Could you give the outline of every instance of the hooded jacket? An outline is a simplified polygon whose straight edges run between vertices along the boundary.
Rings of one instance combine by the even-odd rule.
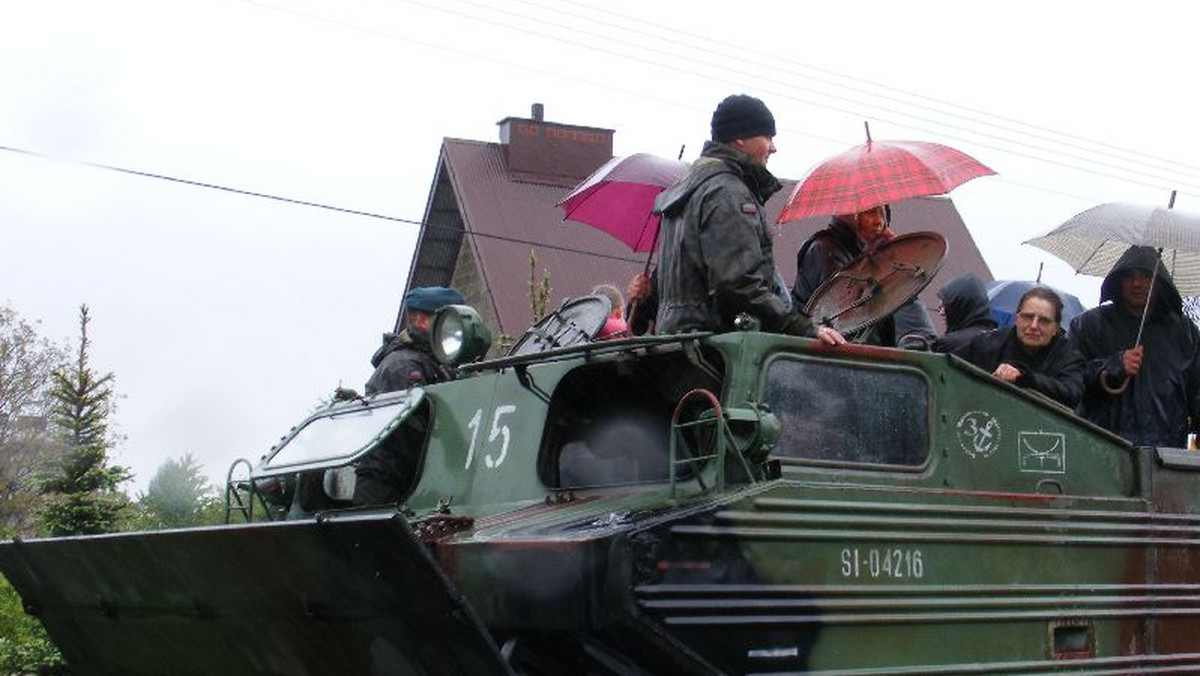
[[[398,334],[384,333],[384,343],[371,358],[371,363],[375,370],[365,385],[366,395],[402,390],[414,385],[421,385],[439,382],[452,378],[453,374],[435,360],[429,342],[411,334],[407,330]]]
[[[1001,363],[1009,363],[1021,372],[1015,384],[1041,393],[1069,408],[1074,408],[1079,402],[1083,392],[1083,374],[1086,361],[1065,337],[1060,329],[1047,346],[1036,352],[1029,352],[1019,341],[1015,326],[978,334],[953,353],[991,374]]]
[[[1185,441],[1190,415],[1193,427],[1200,421],[1200,329],[1182,313],[1182,300],[1170,277],[1158,261],[1158,253],[1152,247],[1130,247],[1102,282],[1099,307],[1087,311],[1072,320],[1069,334],[1071,340],[1088,361],[1084,373],[1085,393],[1078,412],[1081,416],[1137,445],[1181,447]],[[1110,393],[1101,385],[1102,375],[1110,387],[1116,387],[1126,378],[1121,358],[1124,351],[1134,347],[1142,317],[1125,309],[1120,299],[1121,277],[1132,269],[1153,271],[1157,264],[1158,271],[1141,337],[1144,354],[1139,372],[1119,395]]]
[[[946,334],[933,343],[932,351],[946,353],[952,352],[968,343],[977,335],[997,328],[998,324],[992,316],[985,286],[976,276],[968,274],[956,278],[947,283],[937,294],[942,303],[945,314]]]
[[[731,146],[709,141],[688,173],[656,198],[654,211],[661,216],[657,286],[659,302],[654,331],[661,334],[691,331],[732,331],[737,314],[746,313],[760,320],[766,331],[813,336],[815,332],[807,317],[787,307],[772,289],[776,275],[771,241],[764,212],[764,202],[782,186],[768,170]]]

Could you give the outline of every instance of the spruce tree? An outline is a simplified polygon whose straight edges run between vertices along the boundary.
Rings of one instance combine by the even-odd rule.
[[[53,536],[105,533],[116,531],[121,517],[128,505],[128,498],[116,488],[132,476],[127,468],[108,464],[109,439],[107,421],[112,409],[112,373],[97,376],[89,364],[88,309],[84,304],[80,311],[80,343],[75,363],[54,373],[50,395],[52,402],[50,420],[58,438],[67,448],[66,452],[49,466],[41,479],[39,489],[49,497],[43,511],[43,526]]]
[[[148,490],[140,499],[142,506],[148,511],[158,527],[181,527],[201,524],[213,511],[213,503],[219,502],[209,481],[204,475],[202,466],[189,452],[177,459],[169,459],[160,466],[149,483]]]

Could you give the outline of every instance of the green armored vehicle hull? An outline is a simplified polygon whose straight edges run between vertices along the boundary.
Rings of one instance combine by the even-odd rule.
[[[457,381],[333,405],[303,421],[256,466],[248,483],[288,514],[286,519],[202,529],[6,543],[0,549],[0,566],[80,674],[728,674],[758,673],[882,674],[1193,673],[1200,671],[1200,459],[1179,449],[1134,448],[1042,397],[1002,383],[950,356],[858,346],[832,348],[807,340],[749,331],[587,343],[474,364]],[[390,452],[412,456],[412,478],[399,505],[354,507],[351,468],[364,454]]]

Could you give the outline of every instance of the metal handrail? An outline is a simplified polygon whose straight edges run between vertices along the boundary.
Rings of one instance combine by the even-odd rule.
[[[225,524],[230,523],[233,511],[239,511],[248,522],[253,520],[254,489],[253,474],[253,466],[247,459],[238,458],[231,465],[227,473],[225,496]],[[244,464],[247,469],[247,477],[246,482],[249,486],[249,500],[244,503],[241,493],[233,479],[233,474],[236,468]]]
[[[699,388],[685,393],[676,404],[671,421],[671,432],[669,448],[670,492],[672,498],[676,498],[677,467],[687,464],[694,466],[698,483],[702,491],[708,490],[699,467],[704,460],[715,459],[717,463],[716,472],[716,486],[718,491],[724,490],[725,481],[724,460],[725,456],[726,423],[719,399],[711,392],[705,389]],[[678,459],[677,442],[682,429],[714,424],[717,428],[714,453]],[[687,402],[696,398],[707,400],[714,415],[708,419],[701,417],[689,422],[680,423],[679,419]]]

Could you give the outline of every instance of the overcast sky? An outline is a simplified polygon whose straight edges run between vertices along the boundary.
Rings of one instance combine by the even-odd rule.
[[[1064,264],[1022,242],[1093,205],[1114,200],[1164,205],[1171,189],[1180,190],[1176,208],[1200,211],[1200,164],[1194,86],[1196,8],[1184,2],[860,2],[798,3],[392,0],[145,0],[0,0],[0,146],[39,154],[0,151],[0,298],[55,341],[76,337],[78,305],[91,306],[94,366],[115,373],[120,406],[115,422],[126,440],[115,456],[138,474],[130,490],[141,491],[162,461],[191,451],[218,483],[235,457],[256,458],[338,384],[359,388],[370,373],[368,358],[395,319],[417,227],[99,168],[91,163],[420,221],[444,136],[495,142],[497,121],[544,103],[547,120],[616,129],[615,152],[695,156],[706,136],[712,107],[728,93],[746,92],[764,98],[780,123],[773,172],[798,179],[816,162],[863,140],[863,120],[870,120],[873,138],[932,140],[963,149],[1000,173],[959,187],[952,196],[996,278],[1032,278],[1044,262],[1044,279],[1095,303],[1099,280],[1074,276]]]

